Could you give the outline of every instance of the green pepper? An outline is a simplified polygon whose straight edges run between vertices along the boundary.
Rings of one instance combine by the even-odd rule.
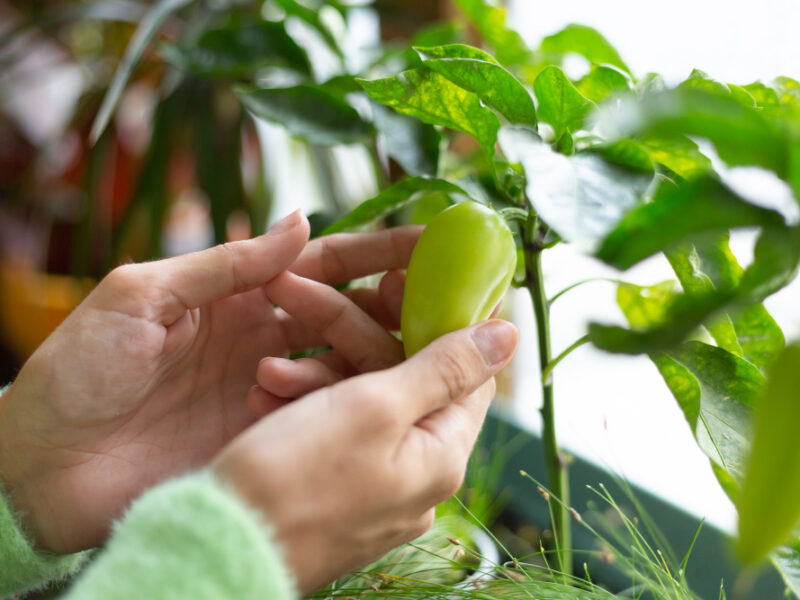
[[[503,218],[491,209],[473,202],[463,202],[450,207],[438,214],[426,227],[413,250],[408,268],[401,314],[401,330],[406,357],[410,356],[439,336],[488,318],[508,288],[516,266],[516,249],[512,233]]]

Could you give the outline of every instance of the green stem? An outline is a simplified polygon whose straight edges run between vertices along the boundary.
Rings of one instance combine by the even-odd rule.
[[[560,297],[570,291],[587,283],[600,282],[606,282],[615,283],[619,285],[626,283],[618,278],[594,277],[579,281],[568,286],[557,293],[549,299],[548,303],[551,305]]]
[[[552,359],[542,371],[542,381],[549,383],[552,379],[552,372],[557,365],[573,351],[577,348],[589,342],[590,338],[588,333],[577,340],[556,357],[557,358]]]
[[[566,463],[559,450],[555,431],[554,392],[552,379],[542,376],[541,381],[542,403],[541,412],[543,427],[542,435],[545,458],[548,474],[548,485],[553,495],[562,502],[552,503],[553,514],[552,527],[557,547],[558,569],[568,576],[572,574],[571,533],[571,524],[569,510],[569,494]],[[540,364],[540,370],[543,376],[551,362],[552,353],[550,336],[549,307],[544,287],[541,256],[542,250],[538,239],[539,231],[537,219],[531,217],[525,232],[525,253],[526,285],[531,296],[537,328]]]

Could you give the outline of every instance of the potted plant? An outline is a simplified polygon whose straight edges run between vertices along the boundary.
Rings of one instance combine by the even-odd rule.
[[[585,530],[603,542],[632,583],[626,591],[610,573],[608,587],[632,597],[694,597],[686,578],[686,562],[648,543],[669,520],[669,509],[641,493],[592,491],[623,527],[627,537],[619,538],[584,519],[574,481],[588,481],[580,460],[571,466],[557,443],[554,414],[558,406],[552,374],[565,355],[586,342],[609,352],[648,355],[658,368],[724,488],[740,509],[742,528],[739,556],[754,563],[768,554],[788,589],[800,594],[800,544],[790,534],[800,515],[800,480],[789,429],[779,426],[795,417],[787,381],[796,364],[795,352],[762,302],[794,279],[800,258],[800,232],[789,211],[760,205],[730,181],[727,167],[757,167],[769,171],[798,197],[800,83],[787,78],[742,85],[725,84],[697,71],[676,87],[667,87],[656,73],[636,78],[614,47],[596,30],[572,24],[530,48],[506,22],[504,9],[484,0],[456,0],[462,21],[420,31],[408,46],[377,46],[370,60],[352,68],[338,35],[352,8],[337,2],[266,1],[193,12],[190,0],[160,0],[143,17],[97,113],[90,136],[101,140],[122,93],[162,24],[178,18],[178,33],[155,47],[166,73],[145,168],[137,188],[152,208],[151,235],[163,222],[165,129],[183,105],[176,98],[207,86],[244,107],[236,118],[273,122],[316,149],[320,173],[335,174],[319,149],[342,144],[360,147],[369,158],[380,191],[322,230],[326,233],[397,223],[418,207],[431,212],[457,202],[481,202],[500,213],[515,231],[518,256],[515,284],[528,292],[536,324],[541,384],[538,389],[515,392],[542,399],[542,446],[528,438],[523,469],[542,481],[514,487],[507,506],[553,532],[540,538],[535,558],[494,565],[487,595],[606,598],[610,593],[592,579],[604,561],[583,561],[580,553],[592,546],[579,533]],[[628,322],[627,328],[597,323],[563,353],[554,357],[550,346],[549,304],[542,282],[550,248],[571,243],[618,271],[617,301]],[[368,584],[360,593],[416,597],[481,594],[482,581],[468,590],[440,581],[421,581],[394,573],[389,586]],[[657,252],[666,255],[676,279],[645,287],[625,282],[625,270]],[[745,227],[760,230],[752,261],[742,267],[728,246],[729,231]],[[206,161],[198,160],[197,175],[212,199],[227,197]],[[581,54],[591,67],[578,78],[570,78],[561,67],[569,54]],[[211,203],[217,234],[232,209]],[[782,500],[774,514],[766,509],[764,487]],[[354,589],[333,587],[321,595],[354,595]],[[643,518],[649,506],[659,508],[654,523]],[[318,66],[323,55],[335,65],[323,73]],[[621,497],[634,508],[636,519],[618,504]],[[490,422],[488,439],[500,421]]]

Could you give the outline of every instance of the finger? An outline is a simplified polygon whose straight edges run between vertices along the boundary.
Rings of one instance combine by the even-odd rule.
[[[298,276],[287,271],[272,279],[264,288],[271,300],[309,329],[317,332],[330,344],[360,373],[387,368],[403,361],[402,344],[354,303],[330,286]]]
[[[388,331],[396,331],[400,329],[400,310],[405,282],[405,275],[400,270],[391,270],[381,280],[378,289],[362,288],[343,290],[342,293],[349,298]]]
[[[132,309],[138,315],[170,325],[185,314],[186,310],[196,308],[226,297],[253,289],[265,283],[290,266],[305,246],[309,231],[308,221],[298,212],[294,212],[276,224],[267,234],[248,240],[219,245],[209,249],[163,260],[122,267],[109,276],[116,294],[112,300]]]
[[[406,268],[412,251],[423,228],[419,226],[403,226],[377,232],[349,234],[335,234],[315,239],[309,243],[292,266],[291,271],[303,277],[332,285],[337,285],[364,276],[388,270]]]
[[[290,399],[281,398],[265,390],[259,386],[252,386],[248,391],[246,398],[246,403],[253,417],[257,420],[278,409],[290,402]]]
[[[393,317],[398,329],[401,321],[401,311],[406,279],[405,272],[398,270],[393,270],[386,273],[379,285],[379,293],[389,313]]]
[[[400,315],[405,282],[405,274],[397,269],[389,272],[382,279],[378,289],[362,288],[342,290],[344,294],[384,328],[390,331],[397,331],[400,327]],[[275,315],[278,322],[283,331],[287,346],[292,353],[309,348],[327,344],[317,331],[311,329],[281,309],[277,309]]]
[[[293,360],[269,357],[262,360],[258,366],[256,376],[258,384],[268,392],[282,398],[296,398],[312,392],[322,387],[332,385],[343,379],[342,375],[324,363],[313,358],[304,358]]]
[[[512,324],[501,320],[489,320],[438,338],[406,361],[389,372],[387,387],[398,391],[405,397],[400,406],[404,407],[406,422],[415,423],[428,414],[469,396],[509,362],[517,344],[518,332]]]

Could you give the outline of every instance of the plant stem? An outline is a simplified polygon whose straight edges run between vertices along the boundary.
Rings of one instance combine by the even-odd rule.
[[[555,431],[554,394],[552,378],[541,377],[542,402],[541,413],[543,424],[542,436],[548,475],[548,485],[551,493],[562,502],[551,502],[552,510],[552,528],[557,548],[558,570],[569,576],[572,572],[571,539],[571,526],[569,510],[569,493],[566,464],[559,450]],[[541,375],[545,373],[552,358],[549,317],[549,305],[544,289],[541,257],[542,249],[538,240],[539,234],[538,220],[531,218],[525,232],[525,253],[526,285],[531,296],[537,327],[540,367]]]

